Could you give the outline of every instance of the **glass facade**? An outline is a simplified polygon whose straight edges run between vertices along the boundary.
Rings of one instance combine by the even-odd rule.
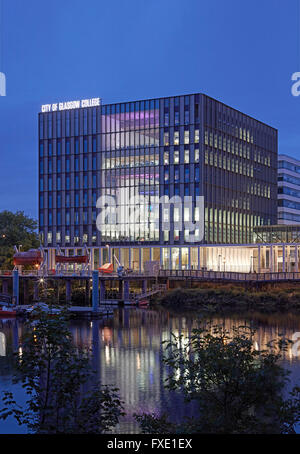
[[[189,95],[114,104],[39,114],[39,229],[45,247],[81,247],[85,244],[92,248],[106,245],[137,245],[132,250],[130,260],[134,263],[144,262],[158,246],[157,251],[163,250],[160,259],[171,266],[185,268],[198,262],[197,249],[193,250],[188,240],[189,230],[175,228],[179,214],[175,207],[169,212],[170,231],[163,231],[162,224],[165,215],[156,203],[159,197],[192,196],[192,222],[199,218],[196,203],[196,196],[204,196],[205,205],[204,216],[205,235],[200,244],[228,244],[251,243],[254,226],[277,224],[277,130],[219,102],[202,94]],[[122,200],[124,208],[141,209],[138,219],[124,218],[123,224],[117,228],[112,216],[97,230],[96,220],[100,210],[95,206],[99,197],[117,197],[125,194]],[[140,257],[139,248],[147,244],[151,247],[144,257]],[[124,249],[124,261],[129,260]]]
[[[294,158],[284,155],[279,155],[278,164],[278,224],[296,224],[300,225],[300,162]]]

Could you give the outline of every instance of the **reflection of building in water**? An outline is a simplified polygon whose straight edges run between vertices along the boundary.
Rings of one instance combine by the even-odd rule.
[[[103,384],[113,384],[120,389],[121,398],[125,403],[126,416],[121,422],[118,432],[133,433],[138,431],[138,426],[133,417],[133,413],[152,412],[160,413],[165,412],[178,420],[184,415],[191,415],[194,408],[187,409],[183,402],[183,398],[179,394],[171,393],[164,388],[164,381],[167,376],[167,371],[162,362],[163,351],[162,342],[171,338],[171,333],[184,336],[188,340],[194,328],[198,327],[205,320],[192,313],[184,316],[176,315],[164,312],[133,309],[116,309],[112,318],[90,321],[72,321],[71,328],[76,345],[92,347],[92,364]],[[288,314],[273,315],[253,314],[249,317],[237,316],[233,314],[227,317],[217,316],[211,319],[213,324],[221,324],[230,331],[235,326],[256,324],[258,329],[253,339],[255,348],[264,349],[271,340],[277,339],[281,333],[290,340],[294,332],[300,331],[300,316]],[[6,335],[6,357],[0,357],[0,386],[2,377],[10,380],[13,372],[10,367],[12,351],[17,344],[17,332],[20,337],[23,329],[22,323],[13,321],[3,324],[0,320],[0,331]],[[292,379],[295,384],[300,361],[296,358],[292,358],[290,348],[286,355],[286,360],[285,364],[293,370]]]
[[[162,313],[149,311],[124,310],[120,309],[115,312],[114,320],[98,328],[98,340],[92,337],[93,328],[98,322],[93,321],[92,326],[88,324],[73,326],[75,341],[83,345],[87,343],[93,345],[93,353],[98,356],[98,364],[93,357],[93,364],[102,383],[115,384],[120,390],[121,397],[126,403],[126,416],[119,430],[126,432],[133,432],[137,430],[137,425],[132,416],[134,413],[151,412],[159,413],[167,411],[179,418],[184,409],[182,396],[174,394],[167,393],[164,387],[164,381],[168,375],[162,363],[162,341],[170,339],[171,331],[179,332],[186,323],[184,319],[171,318],[167,313]],[[176,412],[172,411],[176,408]]]
[[[12,372],[12,355],[13,351],[17,349],[19,341],[19,335],[21,334],[22,328],[18,321],[13,319],[1,319],[0,322],[0,379],[3,377],[9,377]]]
[[[125,402],[127,415],[119,428],[120,432],[131,433],[137,431],[137,425],[132,417],[133,413],[151,412],[160,413],[165,411],[179,419],[184,413],[183,401],[181,396],[168,393],[164,387],[164,381],[168,375],[166,369],[162,364],[163,349],[162,341],[170,340],[172,332],[177,335],[182,334],[187,341],[190,337],[192,331],[204,321],[193,316],[183,316],[171,315],[165,312],[150,311],[130,309],[116,309],[113,318],[104,322],[100,321],[73,323],[72,328],[75,340],[78,345],[93,345],[93,366],[97,370],[99,379],[104,383],[116,385],[120,390],[121,397]],[[290,325],[285,329],[276,317],[269,316],[269,324],[257,320],[259,327],[253,339],[255,348],[264,349],[271,340],[278,339],[281,333],[290,338],[300,324],[300,317],[295,317]],[[211,320],[213,324],[221,324],[231,332],[233,326],[250,325],[250,319],[223,317],[225,318],[216,317]],[[291,353],[290,348],[286,356],[291,359]],[[189,415],[193,408],[189,408]]]
[[[6,356],[6,338],[4,333],[2,332],[0,332],[0,356]]]

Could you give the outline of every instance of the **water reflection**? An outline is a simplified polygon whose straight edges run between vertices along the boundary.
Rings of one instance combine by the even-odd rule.
[[[136,412],[168,412],[177,422],[184,415],[192,415],[196,408],[192,406],[187,408],[183,403],[182,396],[176,393],[169,393],[163,385],[168,372],[162,362],[163,351],[162,342],[171,338],[171,333],[182,334],[186,339],[190,337],[192,330],[205,320],[199,316],[189,315],[173,315],[164,311],[154,311],[138,309],[116,309],[112,317],[103,320],[87,321],[72,321],[70,326],[76,345],[81,346],[88,346],[92,348],[92,361],[93,367],[102,383],[116,385],[120,390],[121,397],[125,402],[127,415],[120,424],[116,431],[123,433],[134,433],[138,431],[138,427],[132,415]],[[241,316],[237,314],[224,317],[214,317],[212,322],[216,324],[223,324],[225,328],[231,330],[233,326],[255,324],[258,328],[253,341],[256,348],[261,349],[265,348],[268,342],[281,336],[291,339],[294,332],[300,331],[300,316],[290,314],[280,315],[265,315],[257,313]],[[23,327],[22,323],[12,320],[0,321],[0,352],[4,352],[5,356],[0,354],[0,389],[6,389],[11,386],[11,378],[12,374],[11,361],[13,350],[17,348],[18,338],[22,335]],[[299,359],[292,356],[291,347],[285,354],[284,364],[292,370],[291,378],[293,382],[298,381],[300,364]],[[4,423],[0,421],[0,433],[4,433],[11,429],[11,422]]]

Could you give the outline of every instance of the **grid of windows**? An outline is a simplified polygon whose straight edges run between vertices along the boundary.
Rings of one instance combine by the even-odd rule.
[[[280,224],[300,224],[300,161],[285,155],[280,155],[278,162],[278,219]]]
[[[205,199],[205,234],[204,243],[250,243],[253,226],[277,223],[276,211],[277,131],[272,128],[202,94],[190,95],[108,105],[97,107],[39,114],[39,209],[40,231],[43,235],[45,245],[79,246],[86,242],[91,246],[109,243],[130,243],[185,244],[189,232],[175,230],[174,223],[178,215],[174,209],[170,213],[170,232],[161,232],[162,215],[155,203],[160,196],[193,196],[193,221],[197,219],[196,196],[203,195]],[[96,208],[96,202],[99,196],[118,196],[122,191],[127,196],[122,203],[127,206],[131,197],[143,197],[142,201],[136,200],[134,207],[140,206],[141,214],[136,222],[126,218],[120,229],[116,229],[115,223],[108,219],[99,233],[96,228],[96,218],[99,212]],[[159,217],[159,229],[154,221]]]

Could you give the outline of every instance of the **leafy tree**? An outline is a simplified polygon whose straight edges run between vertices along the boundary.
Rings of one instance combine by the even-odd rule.
[[[198,405],[197,417],[187,419],[180,424],[172,423],[165,414],[160,417],[154,414],[135,415],[144,433],[251,433],[295,433],[295,425],[300,419],[300,388],[294,388],[288,399],[284,401],[283,392],[288,380],[288,372],[278,364],[282,354],[287,347],[287,343],[282,341],[277,344],[270,344],[267,350],[256,350],[253,346],[254,331],[244,327],[234,328],[231,334],[221,326],[210,326],[193,331],[190,341],[187,344],[182,336],[174,336],[166,346],[165,364],[171,369],[165,386],[172,390],[180,390],[184,395],[186,401],[196,401]]]
[[[25,215],[24,212],[20,211],[13,213],[9,211],[2,211],[0,214],[0,269],[11,269],[13,266],[12,258],[14,253],[13,246],[22,244],[22,249],[26,250],[39,247],[40,243],[36,232],[37,226],[37,222],[33,219]]]
[[[26,425],[30,433],[101,433],[110,431],[118,422],[120,417],[123,413],[123,404],[118,397],[118,390],[114,387],[98,384],[92,385],[93,372],[90,365],[89,351],[75,348],[68,326],[66,314],[52,317],[37,310],[33,328],[29,326],[21,344],[22,351],[21,355],[15,354],[16,368],[14,383],[21,382],[28,398],[24,409],[19,406],[10,392],[4,392],[2,401],[4,405],[0,412],[0,420],[12,415],[20,425]]]

